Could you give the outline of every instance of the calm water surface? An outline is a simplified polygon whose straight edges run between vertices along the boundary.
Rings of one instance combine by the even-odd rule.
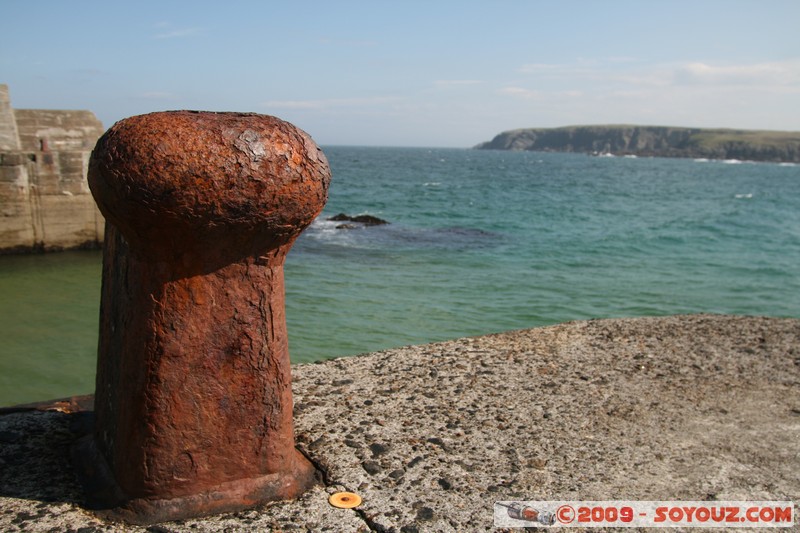
[[[286,264],[287,313],[292,361],[304,362],[398,346],[580,319],[704,312],[800,317],[800,167],[769,164],[733,164],[664,159],[596,158],[580,155],[433,149],[327,147],[334,178],[326,211],[298,240]],[[0,405],[92,392],[93,387],[101,264],[100,252],[76,252],[41,256],[0,257]],[[374,215],[392,222],[386,226],[343,230],[325,219],[339,212]]]

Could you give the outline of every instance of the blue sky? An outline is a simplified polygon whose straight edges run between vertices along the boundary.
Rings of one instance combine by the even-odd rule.
[[[0,0],[0,82],[10,86],[13,107],[87,109],[94,111],[106,127],[127,116],[166,109],[194,109],[248,111],[275,115],[298,125],[323,145],[363,145],[469,147],[511,128],[611,123],[800,130],[800,0],[646,0],[624,1],[524,0],[260,1],[104,1]]]

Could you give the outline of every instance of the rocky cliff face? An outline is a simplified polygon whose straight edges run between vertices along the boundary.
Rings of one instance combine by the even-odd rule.
[[[490,141],[474,147],[480,149],[574,152],[623,155],[751,160],[800,163],[800,132],[784,132],[644,126],[582,126],[541,129],[521,129],[503,132]]]
[[[86,176],[90,154],[103,129],[99,120],[90,111],[15,110],[11,107],[7,85],[0,85],[0,254],[36,250],[51,250],[99,246],[103,239],[104,221],[97,208],[89,190]]]

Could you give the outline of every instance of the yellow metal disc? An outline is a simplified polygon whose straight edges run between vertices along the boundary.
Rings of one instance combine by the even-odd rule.
[[[348,492],[333,493],[329,498],[329,503],[334,507],[347,509],[354,508],[361,504],[362,500],[360,496],[354,493]]]

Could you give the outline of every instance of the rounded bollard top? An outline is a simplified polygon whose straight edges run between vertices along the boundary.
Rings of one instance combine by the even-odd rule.
[[[253,254],[291,242],[321,211],[327,199],[330,176],[329,165],[322,151],[306,133],[289,123],[272,116],[248,113],[187,111],[168,111],[135,116],[117,122],[99,139],[90,159],[88,177],[90,189],[103,215],[122,232],[133,249],[141,253],[171,254],[223,248],[229,253]]]

